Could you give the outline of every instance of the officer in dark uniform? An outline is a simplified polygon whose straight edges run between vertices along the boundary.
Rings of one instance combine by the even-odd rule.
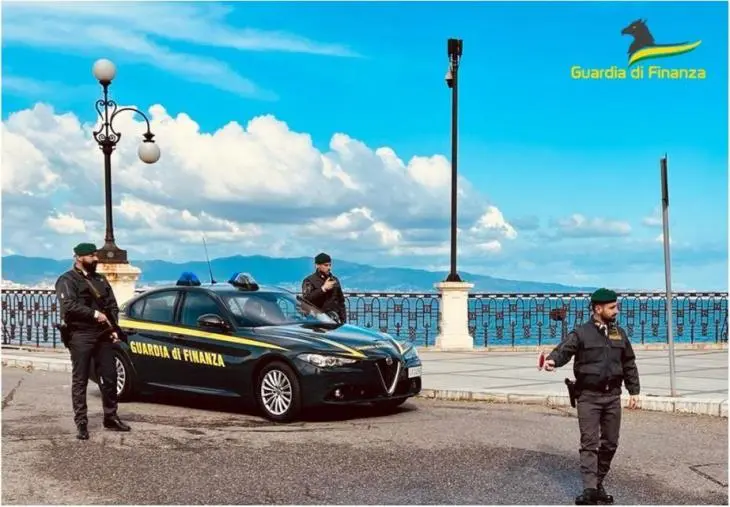
[[[90,366],[92,357],[99,374],[104,416],[103,426],[108,429],[119,431],[129,431],[130,427],[121,421],[117,415],[116,370],[113,351],[113,344],[119,341],[117,322],[119,310],[112,288],[104,276],[95,272],[98,261],[96,245],[89,243],[81,243],[74,248],[75,260],[73,267],[58,278],[55,288],[60,307],[61,318],[67,327],[69,339],[67,345],[70,351],[72,363],[72,401],[78,439],[89,439],[86,397]]]
[[[302,285],[302,293],[304,298],[322,311],[327,312],[334,311],[339,317],[341,323],[346,323],[346,315],[345,298],[339,280],[331,272],[332,263],[331,258],[327,253],[321,253],[316,256],[314,260],[316,268],[315,272],[303,280]]]
[[[621,403],[621,385],[623,381],[630,395],[629,408],[636,408],[640,389],[639,375],[632,346],[624,330],[616,325],[617,307],[617,293],[602,287],[591,295],[592,320],[576,327],[545,359],[545,370],[552,371],[567,364],[574,355],[574,368],[577,412],[581,437],[580,448],[580,466],[584,490],[575,500],[576,505],[592,505],[600,503],[613,503],[613,497],[605,492],[603,484],[618,446],[622,410]]]

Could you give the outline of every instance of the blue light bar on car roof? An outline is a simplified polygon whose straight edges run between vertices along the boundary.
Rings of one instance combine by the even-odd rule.
[[[228,283],[240,289],[245,290],[249,290],[253,291],[258,290],[259,286],[253,277],[249,273],[235,272],[228,281]]]
[[[200,286],[201,282],[195,274],[191,272],[183,272],[175,285],[182,286]]]

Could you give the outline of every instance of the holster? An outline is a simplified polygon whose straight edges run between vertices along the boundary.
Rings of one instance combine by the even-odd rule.
[[[64,320],[54,326],[59,330],[61,340],[65,347],[68,349],[71,338],[71,329]]]
[[[569,379],[565,377],[565,383],[567,387],[570,400],[571,407],[576,408],[576,382]]]

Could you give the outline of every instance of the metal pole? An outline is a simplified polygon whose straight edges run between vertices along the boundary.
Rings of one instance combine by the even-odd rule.
[[[675,369],[675,362],[673,332],[672,298],[671,285],[671,266],[669,240],[670,242],[668,218],[669,199],[668,186],[667,163],[667,154],[661,160],[661,180],[662,202],[663,236],[665,268],[666,298],[666,323],[669,348],[670,370],[670,389],[672,398],[676,396]]]
[[[458,150],[458,78],[460,58],[462,53],[463,44],[460,39],[448,39],[448,52],[450,63],[450,83],[447,78],[447,84],[452,90],[452,136],[451,143],[452,147],[451,160],[451,257],[450,272],[446,280],[452,282],[460,282],[462,281],[457,272],[456,262],[457,252],[457,188],[458,184],[457,175],[458,162],[457,158]]]
[[[457,251],[457,167],[458,119],[458,62],[454,66],[453,75],[454,83],[452,89],[452,146],[451,163],[452,167],[451,192],[451,268],[448,281],[461,281],[457,271],[456,261]]]
[[[117,248],[115,241],[113,229],[112,202],[111,163],[111,156],[113,149],[113,145],[110,143],[103,143],[102,148],[104,156],[105,193],[106,222],[105,247],[106,250],[116,250]]]

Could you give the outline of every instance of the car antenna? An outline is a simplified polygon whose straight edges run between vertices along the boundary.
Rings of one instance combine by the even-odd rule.
[[[206,259],[209,269],[211,284],[215,284],[216,282],[213,276],[210,260],[208,255],[207,246],[204,235],[202,235],[203,242],[205,251]]]

